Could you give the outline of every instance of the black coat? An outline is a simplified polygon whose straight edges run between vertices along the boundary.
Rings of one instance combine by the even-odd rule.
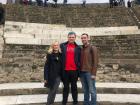
[[[47,86],[51,88],[52,87],[54,86],[55,81],[57,77],[60,77],[61,79],[62,71],[62,65],[61,54],[59,53],[55,54],[57,53],[53,53],[51,54],[47,54],[47,59],[45,63],[44,70],[44,80],[47,80]]]
[[[5,12],[4,8],[0,5],[0,25],[3,24],[4,26],[5,22]]]

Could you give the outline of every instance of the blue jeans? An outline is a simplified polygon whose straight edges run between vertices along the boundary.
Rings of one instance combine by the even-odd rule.
[[[97,96],[96,95],[96,88],[95,83],[96,81],[92,79],[91,78],[91,74],[88,72],[80,72],[80,78],[82,85],[82,86],[84,93],[84,105],[96,105]],[[90,102],[90,98],[91,96],[91,100]]]

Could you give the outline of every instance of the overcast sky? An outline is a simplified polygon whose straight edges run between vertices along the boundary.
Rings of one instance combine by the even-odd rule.
[[[89,3],[106,3],[110,1],[108,0],[86,0],[88,4]],[[82,3],[82,0],[68,0],[68,3]],[[5,4],[7,0],[0,0],[0,2]],[[58,0],[58,3],[62,3],[64,1],[62,0]],[[53,0],[48,0],[51,2]],[[36,0],[31,0],[34,1]],[[16,0],[12,0],[14,1]]]

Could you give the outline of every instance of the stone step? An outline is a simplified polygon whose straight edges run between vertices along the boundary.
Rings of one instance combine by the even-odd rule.
[[[63,42],[66,41],[66,38],[54,38],[56,39],[52,38],[48,38],[50,39],[46,38],[46,40],[44,37],[43,39],[39,38],[32,38],[18,37],[9,37],[5,38],[6,45],[7,44],[17,44],[22,45],[20,44],[25,45],[49,45],[55,41]],[[81,45],[81,41],[82,40],[78,39],[76,40],[77,44]]]
[[[97,101],[99,104],[100,105],[140,105],[140,95],[136,94],[97,94]],[[47,98],[47,94],[38,94],[34,95],[25,95],[9,96],[0,96],[0,105],[18,105],[23,104],[25,105],[34,104],[32,105],[37,104],[35,105],[41,104],[43,105],[43,102],[45,105]],[[62,94],[57,94],[55,99],[56,105],[58,104],[56,103],[61,103],[62,99]],[[78,101],[82,102],[83,100],[83,94],[78,94]],[[71,93],[68,98],[68,102],[72,102],[72,100]]]
[[[14,95],[20,95],[37,94],[47,94],[48,91],[45,87],[44,89],[43,83],[3,83],[5,84],[0,84],[0,94],[1,96]],[[96,83],[97,91],[99,93],[105,94],[109,93],[118,94],[140,94],[140,83]],[[80,82],[78,82],[78,89],[79,93],[82,93],[82,87]],[[59,89],[58,93],[62,93],[63,84],[61,83],[59,87]]]

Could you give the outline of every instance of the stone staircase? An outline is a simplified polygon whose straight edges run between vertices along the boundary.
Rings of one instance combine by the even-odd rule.
[[[140,11],[140,6],[138,5],[137,5],[131,9],[132,13],[134,17],[134,19],[136,22],[136,23],[140,29],[140,14],[139,9]]]
[[[0,105],[45,105],[47,97],[47,89],[43,87],[43,83],[3,83],[5,84],[0,84]],[[97,89],[97,105],[140,105],[140,83],[99,83],[99,81],[96,85]],[[62,95],[62,90],[63,86],[61,82],[55,101],[55,105],[61,105]],[[78,82],[78,89],[79,93],[78,95],[79,105],[82,105],[83,97],[83,95],[80,82]],[[70,94],[68,100],[69,102],[70,105],[72,101],[71,95]]]
[[[49,45],[55,40],[59,40],[57,41],[63,42],[67,40],[67,36],[68,32],[73,31],[75,31],[77,34],[76,42],[79,44],[81,44],[81,42],[80,35],[83,33],[87,33],[91,36],[95,36],[112,35],[129,35],[140,34],[140,31],[137,26],[132,26],[114,27],[102,27],[98,28],[93,27],[87,28],[89,27],[85,28],[86,27],[80,28],[74,27],[72,28],[65,26],[67,25],[58,24],[60,25],[54,24],[50,24],[32,23],[22,22],[6,21],[5,23],[4,32],[4,36],[6,44],[18,44],[41,45]]]
[[[64,24],[68,27],[108,27],[113,26],[111,27],[120,26],[132,26],[136,25],[133,19],[128,13],[128,9],[124,7],[113,8],[111,9],[107,6],[102,5],[104,6],[89,4],[91,5],[87,5],[86,8],[81,7],[81,5],[62,6],[58,6],[57,8],[47,7],[30,6],[16,5],[5,5],[6,13],[6,21],[28,22],[32,23],[36,23],[55,24]]]

